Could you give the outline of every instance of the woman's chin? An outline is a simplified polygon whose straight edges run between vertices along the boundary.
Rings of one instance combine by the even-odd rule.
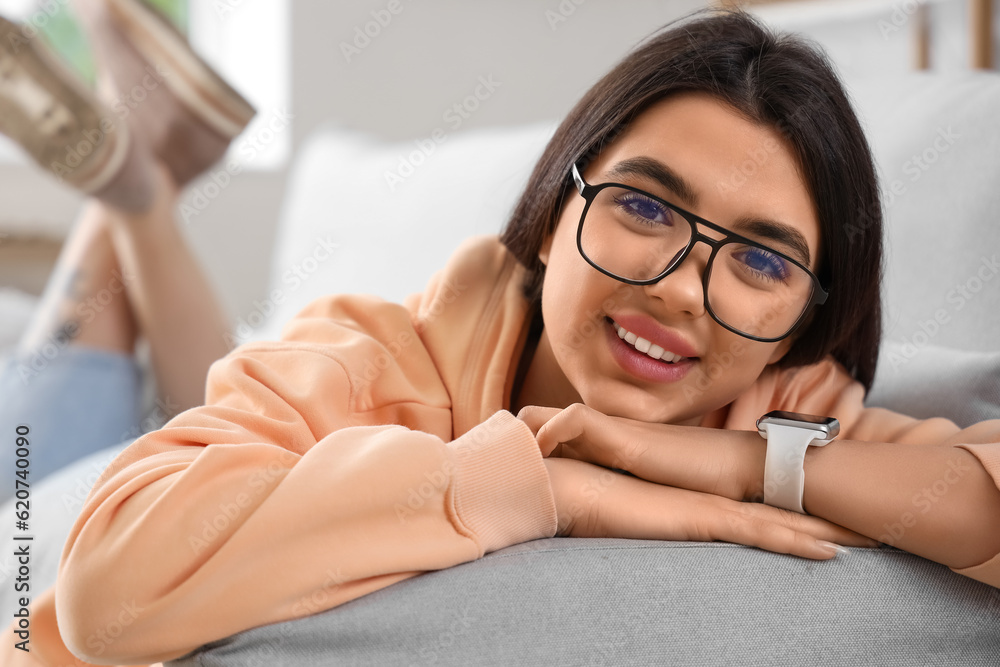
[[[704,413],[695,405],[683,398],[656,396],[636,387],[617,387],[597,388],[589,392],[580,392],[585,404],[606,415],[651,423],[688,424],[698,424]]]

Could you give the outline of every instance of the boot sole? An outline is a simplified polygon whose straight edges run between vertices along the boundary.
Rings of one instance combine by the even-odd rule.
[[[115,121],[111,111],[95,98],[37,37],[30,39],[25,36],[21,26],[0,17],[0,58],[8,59],[11,70],[6,78],[0,76],[0,131],[13,139],[41,166],[75,188],[89,194],[101,191],[119,172],[128,153],[129,137],[124,124]],[[30,113],[42,107],[72,116],[75,130],[71,133],[56,133],[56,140],[40,128],[38,116]],[[96,141],[85,135],[85,131],[95,131],[100,134]],[[76,164],[69,165],[71,156]],[[112,129],[105,131],[109,123]]]
[[[233,139],[247,126],[256,113],[255,108],[223,79],[199,56],[192,50],[186,39],[163,15],[140,0],[106,0],[111,17],[136,49],[164,76],[166,84],[179,100],[204,123],[226,139]]]

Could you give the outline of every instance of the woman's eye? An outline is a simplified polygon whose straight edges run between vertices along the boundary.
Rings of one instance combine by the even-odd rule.
[[[618,198],[618,204],[624,208],[631,215],[645,221],[658,224],[667,225],[671,224],[671,218],[670,211],[660,203],[647,197],[635,193],[631,193]]]
[[[789,272],[787,263],[779,256],[763,249],[751,246],[746,248],[741,254],[740,259],[747,268],[756,273],[761,274],[765,277],[776,280],[783,280],[787,278]]]

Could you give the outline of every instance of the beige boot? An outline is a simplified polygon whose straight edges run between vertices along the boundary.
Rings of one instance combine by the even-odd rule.
[[[151,204],[153,183],[149,148],[130,135],[129,128],[88,90],[57,58],[38,37],[28,38],[24,27],[0,17],[0,132],[12,138],[41,166],[72,187],[126,211],[144,211]]]
[[[101,77],[109,81],[116,97],[109,101],[116,112],[126,118],[134,133],[146,138],[157,156],[169,169],[178,185],[184,185],[222,158],[231,141],[247,126],[255,114],[254,108],[193,51],[182,34],[161,13],[139,0],[73,0],[74,9],[86,31],[97,56]]]

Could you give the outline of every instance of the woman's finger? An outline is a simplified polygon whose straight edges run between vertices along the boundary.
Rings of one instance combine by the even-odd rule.
[[[740,503],[718,498],[722,512],[716,515],[717,522],[712,529],[716,538],[755,546],[782,553],[790,553],[811,558],[825,558],[834,555],[829,545],[868,547],[876,547],[878,543],[864,536],[822,519],[756,503]]]
[[[755,504],[742,504],[746,507],[720,507],[718,512],[710,516],[713,524],[710,529],[715,539],[753,546],[778,553],[785,553],[813,559],[828,559],[837,555],[836,547],[831,547],[840,543],[819,539],[809,532],[788,526],[771,510],[780,511],[765,505]]]
[[[538,406],[525,406],[517,413],[517,418],[526,424],[536,436],[540,428],[547,422],[561,412],[559,408],[554,408]]]
[[[656,426],[608,416],[583,404],[575,404],[566,408],[550,419],[540,428],[536,436],[544,455],[550,455],[561,443],[561,456],[594,463],[605,467],[623,469],[633,472],[638,464],[638,460],[656,438],[649,430]]]
[[[787,526],[795,530],[806,533],[817,539],[835,543],[840,545],[872,548],[878,546],[878,542],[868,537],[822,518],[775,508],[770,509],[777,509],[777,513],[772,513],[773,521],[782,522]]]
[[[590,409],[580,404],[574,404],[555,415],[539,428],[536,437],[543,456],[548,456],[558,445],[570,442],[584,435],[590,421],[588,412]],[[593,463],[600,463],[598,460]]]

